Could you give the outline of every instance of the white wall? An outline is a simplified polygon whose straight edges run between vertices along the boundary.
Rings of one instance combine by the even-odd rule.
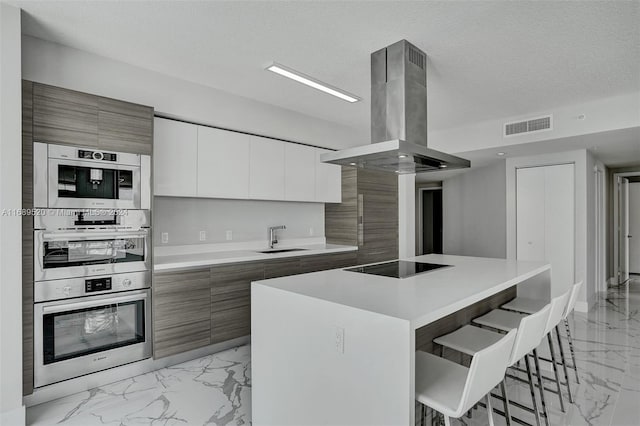
[[[506,204],[505,161],[500,161],[495,164],[477,169],[473,169],[468,172],[443,181],[443,250],[444,254],[501,258],[506,258]]]
[[[23,425],[25,421],[25,413],[22,401],[22,303],[21,217],[16,215],[0,215],[0,411],[0,425]],[[21,21],[20,10],[4,3],[0,3],[0,209],[20,209],[22,203],[20,185],[15,185],[21,181],[21,59]]]
[[[640,126],[640,93],[636,92],[598,100],[554,108],[538,113],[533,113],[522,116],[507,117],[488,121],[471,123],[469,125],[429,132],[429,146],[434,149],[454,153],[506,146],[588,134]],[[553,114],[553,130],[520,135],[516,137],[503,138],[503,127],[505,122],[511,122],[549,114]],[[582,120],[578,119],[579,114],[586,117]]]
[[[25,79],[147,105],[155,107],[156,111],[174,117],[210,125],[331,148],[352,145],[357,136],[356,132],[351,128],[250,99],[237,96],[205,86],[196,84],[83,51],[24,35],[22,52],[23,68],[22,74]]]
[[[268,236],[267,227],[284,224],[288,229],[277,232],[281,243],[290,238],[324,237],[324,203],[306,203],[275,201],[236,200],[162,197],[154,197],[153,225],[154,246],[222,243],[226,242],[226,231],[231,229],[233,236],[232,242],[264,241],[266,247]],[[169,244],[161,244],[161,232],[169,232]],[[207,232],[207,241],[199,242],[199,233],[202,229]],[[313,228],[313,235],[310,235],[310,228]]]
[[[594,159],[587,150],[578,150],[559,153],[522,157],[510,158],[506,160],[507,232],[507,259],[516,259],[516,169],[522,167],[529,167],[570,163],[575,164],[575,236],[574,277],[575,281],[584,280],[584,284],[576,306],[576,310],[587,311],[595,302],[596,291],[595,285],[593,259],[595,258],[595,240],[594,231],[595,225],[594,203],[595,177],[593,173]]]

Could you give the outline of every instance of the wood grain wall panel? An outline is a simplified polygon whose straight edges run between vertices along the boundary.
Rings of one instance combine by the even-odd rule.
[[[357,245],[357,169],[353,167],[342,167],[342,203],[325,203],[325,232],[326,242],[332,244]]]
[[[33,393],[34,355],[34,340],[33,305],[34,301],[33,286],[33,216],[26,215],[22,217],[22,306],[23,360],[23,396]],[[33,209],[33,82],[22,80],[22,87],[22,208],[27,209]]]
[[[432,340],[437,337],[452,332],[465,325],[470,324],[473,319],[495,309],[516,297],[517,289],[515,286],[482,300],[466,308],[451,314],[443,318],[416,330],[415,336],[416,342],[416,350],[420,350],[432,353],[439,353],[439,347],[433,344]]]
[[[87,146],[98,146],[98,97],[75,91],[37,83],[33,83],[33,132],[35,141],[60,144]]]
[[[210,319],[211,306],[210,279],[210,270],[202,269],[183,271],[164,272],[154,274],[153,293],[154,357],[157,358],[209,345],[211,340]]]

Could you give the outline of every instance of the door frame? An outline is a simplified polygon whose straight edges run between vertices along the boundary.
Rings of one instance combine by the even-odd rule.
[[[613,263],[614,269],[612,278],[613,278],[614,285],[620,285],[620,255],[619,251],[620,237],[620,222],[619,217],[620,211],[619,182],[619,178],[625,178],[637,176],[640,176],[640,171],[634,171],[630,172],[621,172],[613,174],[613,239],[614,237],[613,246],[613,257],[614,261]]]
[[[594,165],[595,185],[595,225],[596,229],[595,238],[595,286],[597,292],[606,292],[608,285],[608,278],[606,272],[607,265],[606,264],[607,238],[606,232],[607,228],[607,215],[606,202],[607,198],[606,169],[600,165]]]
[[[418,193],[417,214],[418,214],[417,227],[418,228],[416,233],[417,237],[416,246],[418,253],[423,254],[423,200],[424,192],[427,191],[443,190],[443,186],[425,187],[421,187],[417,189]]]

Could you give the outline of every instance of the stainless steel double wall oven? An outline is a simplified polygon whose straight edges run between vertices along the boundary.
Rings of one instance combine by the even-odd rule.
[[[35,388],[151,357],[151,313],[150,170],[150,156],[106,151],[90,148],[34,143],[34,152],[34,370]]]

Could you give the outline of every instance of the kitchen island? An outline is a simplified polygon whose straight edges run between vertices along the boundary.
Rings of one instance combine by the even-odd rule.
[[[366,274],[339,269],[253,282],[251,291],[252,363],[252,418],[255,425],[409,425],[414,423],[414,355],[416,347],[416,331],[472,306],[480,306],[493,296],[511,289],[519,294],[549,298],[550,266],[546,263],[443,255],[426,255],[405,260],[447,265],[443,268],[405,278],[396,278]]]

